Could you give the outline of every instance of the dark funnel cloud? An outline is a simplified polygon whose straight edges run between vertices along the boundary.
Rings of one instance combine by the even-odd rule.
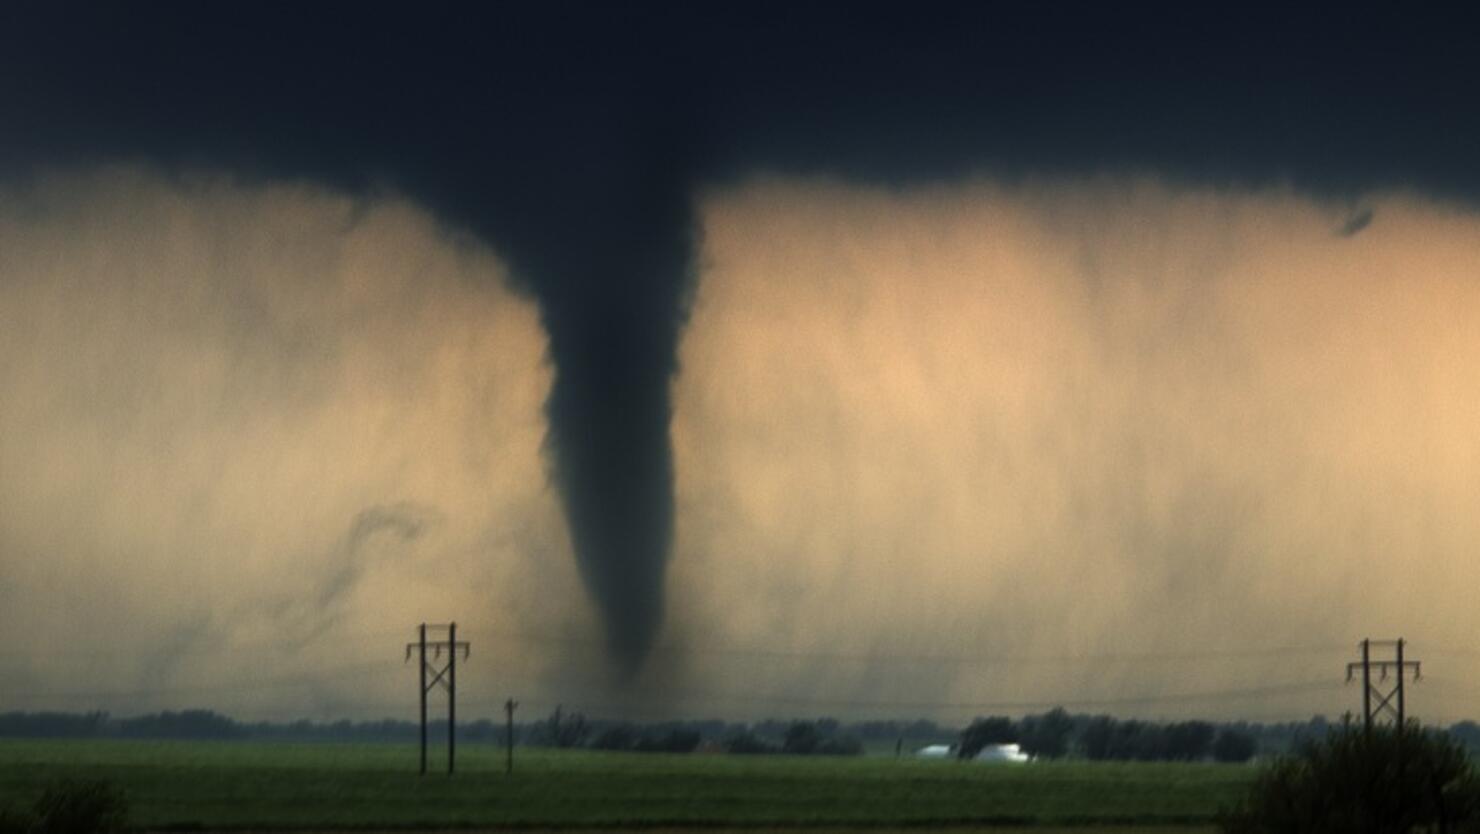
[[[678,339],[692,282],[693,217],[688,182],[661,159],[652,159],[599,217],[574,227],[581,232],[530,254],[536,286],[556,372],[546,407],[551,429],[546,441],[582,576],[603,616],[613,657],[623,671],[634,672],[653,643],[662,619],[665,569],[673,532],[673,464],[668,432],[672,409],[668,385],[676,369]]]
[[[1142,172],[1206,184],[1286,185],[1334,196],[1402,186],[1470,200],[1480,193],[1480,164],[1473,152],[1480,112],[1469,105],[1477,66],[1466,20],[1287,11],[1222,16],[1182,5],[1169,11],[1052,4],[1039,11],[915,3],[871,12],[853,4],[746,4],[708,11],[685,5],[558,3],[376,8],[371,5],[152,4],[87,8],[11,4],[0,12],[0,176],[15,181],[54,166],[143,163],[167,172],[226,169],[244,178],[305,179],[353,190],[392,189],[430,205],[445,222],[494,246],[541,309],[555,374],[548,405],[550,462],[585,581],[605,621],[613,657],[621,670],[640,667],[661,624],[665,573],[674,521],[669,388],[694,279],[695,195],[759,173],[817,175],[880,183]]]

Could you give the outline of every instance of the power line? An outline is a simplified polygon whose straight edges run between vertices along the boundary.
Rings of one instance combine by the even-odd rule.
[[[1342,684],[1329,680],[1313,680],[1257,687],[1090,698],[1046,698],[1029,700],[995,701],[857,700],[771,694],[749,694],[688,690],[665,690],[660,694],[667,703],[692,705],[749,703],[826,708],[870,709],[969,710],[1015,710],[1046,708],[1058,706],[1084,708],[1120,706],[1146,706],[1160,704],[1244,699],[1340,689]],[[497,705],[492,701],[474,701],[477,706],[489,707]],[[563,703],[580,703],[581,698],[559,701]],[[626,709],[616,705],[602,705],[609,708]]]
[[[950,654],[895,652],[837,652],[764,648],[708,641],[678,644],[661,644],[653,648],[655,652],[678,654],[697,653],[770,659],[829,660],[852,662],[897,662],[959,664],[1038,664],[1100,662],[1130,663],[1179,662],[1347,653],[1351,646],[1345,643],[1286,645],[1249,648],[1132,652],[1128,651],[1038,654]],[[247,641],[224,641],[207,646],[185,646],[175,653],[183,655],[212,653],[224,648],[239,650],[259,648],[277,649],[289,655],[321,643],[331,635],[334,644],[376,642],[402,635],[404,630],[380,630],[371,632],[327,633],[300,643],[269,637]],[[600,640],[541,632],[513,631],[493,629],[462,629],[467,633],[493,638],[496,642],[556,645],[606,652],[607,645]],[[116,658],[127,655],[116,648],[58,650],[40,649],[0,649],[0,659],[74,658],[79,659]],[[1429,654],[1480,660],[1480,650],[1441,646],[1429,647]]]
[[[660,693],[635,693],[636,697],[658,697],[669,708],[683,706],[690,708],[745,704],[856,710],[986,711],[990,710],[1013,711],[1062,707],[1087,708],[1229,701],[1333,690],[1341,687],[1338,682],[1312,680],[1256,687],[1096,697],[963,701],[919,700],[870,700],[791,695],[780,693],[745,693],[671,688]],[[299,677],[211,686],[161,688],[153,690],[27,693],[40,698],[143,698],[228,691],[247,691],[324,684],[324,678],[307,679]],[[583,704],[589,709],[631,713],[634,705],[596,702],[580,697],[570,698],[550,697],[526,700],[526,704]],[[384,710],[389,714],[400,712],[404,707],[364,703],[337,703],[336,710]],[[336,669],[339,674],[376,675],[388,672],[385,664],[375,663],[371,669],[364,664]],[[555,686],[574,692],[591,691],[595,683],[569,681]],[[511,688],[540,693],[549,691],[551,682],[540,684],[506,684]],[[503,701],[472,701],[470,706],[488,709],[503,709]]]
[[[1346,651],[1348,647],[1335,645],[1280,646],[1236,649],[1213,649],[1202,651],[1120,652],[1070,654],[1043,654],[955,655],[888,653],[857,653],[771,649],[731,645],[693,644],[682,646],[669,644],[656,647],[655,652],[674,654],[694,654],[773,661],[782,660],[816,663],[896,664],[965,666],[1134,664],[1179,663],[1321,655]],[[190,694],[235,689],[255,689],[286,684],[276,682],[250,681],[216,686],[175,687],[151,692],[46,692],[29,694],[60,697],[127,697],[151,694]],[[495,642],[558,645],[605,652],[605,644],[577,638],[535,633],[464,629],[465,633],[494,636]],[[355,641],[381,638],[402,632],[379,632],[348,637]],[[49,652],[6,652],[0,656],[54,657]],[[118,657],[116,652],[79,652],[71,653],[75,657]]]
[[[1332,681],[1298,681],[1254,687],[1114,696],[991,701],[871,700],[794,695],[781,692],[764,693],[671,688],[632,695],[661,703],[666,708],[717,708],[744,704],[829,710],[922,711],[940,712],[1029,710],[1059,706],[1086,709],[1236,701],[1331,690],[1340,685]],[[712,654],[721,657],[877,663],[931,663],[963,665],[1142,663],[1185,662],[1201,660],[1258,659],[1320,655],[1348,650],[1342,645],[1289,645],[1252,648],[1107,653],[966,655],[834,652],[774,649],[718,643],[695,643],[683,645],[660,645],[656,651]],[[383,675],[389,664],[383,660],[321,668],[314,676],[298,675],[278,678],[136,690],[40,691],[9,690],[33,699],[141,699],[226,692],[248,693],[280,688],[323,687],[335,678]],[[470,632],[494,637],[497,642],[553,644],[604,650],[605,644],[568,636],[484,629]],[[521,687],[502,680],[500,689],[537,693],[559,690],[580,693],[601,692],[603,681],[545,680]],[[633,704],[592,704],[589,708],[632,714]],[[475,706],[503,708],[505,703],[475,702]],[[554,699],[551,703],[580,703],[584,698]],[[352,707],[341,702],[331,707],[343,711]],[[373,637],[397,632],[377,632]]]
[[[954,712],[1022,711],[1060,707],[1081,709],[1233,701],[1317,692],[1330,692],[1342,688],[1342,684],[1328,679],[1292,682],[1258,687],[1082,698],[1046,698],[1023,700],[945,701],[915,700],[865,700],[767,694],[735,694],[689,690],[664,691],[664,707],[650,708],[637,704],[620,704],[580,697],[562,697],[555,695],[521,699],[521,705],[529,707],[577,706],[591,713],[635,714],[644,713],[661,718],[671,718],[676,708],[705,708],[743,703],[812,708],[822,710],[852,709],[945,711]],[[339,704],[337,709],[390,714],[403,711],[402,705],[363,702],[351,704]],[[488,716],[507,707],[506,700],[484,699],[469,702],[467,706],[487,710]],[[539,692],[541,687],[515,684],[511,687]],[[579,687],[571,686],[571,691],[580,691]],[[292,714],[286,710],[275,714]]]
[[[1159,652],[1114,652],[1040,655],[1024,654],[954,655],[944,654],[885,652],[835,652],[775,649],[739,646],[733,644],[693,643],[689,644],[661,644],[654,647],[653,652],[677,654],[701,654],[749,657],[765,659],[827,660],[866,663],[889,662],[930,663],[962,665],[1009,664],[1062,664],[1104,662],[1179,662],[1284,656],[1304,656],[1345,652],[1350,646],[1339,644],[1230,649],[1190,650]],[[606,651],[605,643],[589,639],[533,632],[515,632],[481,629],[468,632],[492,638],[496,641],[561,645],[599,651]]]
[[[216,653],[223,649],[236,651],[256,649],[274,649],[281,653],[294,654],[327,640],[331,634],[334,644],[378,642],[404,634],[404,630],[384,630],[375,632],[358,632],[343,635],[327,631],[302,640],[286,639],[280,636],[262,638],[245,641],[231,640],[209,641],[208,645],[185,645],[171,651],[173,655],[198,655]],[[53,650],[49,649],[0,649],[0,659],[71,658],[83,660],[105,658],[116,658],[127,655],[116,648],[101,648]],[[136,655],[150,654],[145,650],[132,652]]]
[[[877,700],[689,690],[668,690],[658,694],[635,692],[634,699],[658,699],[661,704],[648,707],[640,702],[612,702],[590,696],[596,686],[589,684],[554,685],[549,680],[538,683],[501,681],[511,690],[529,693],[521,699],[525,707],[538,710],[563,705],[606,717],[645,717],[657,720],[716,718],[742,704],[851,714],[913,711],[928,717],[992,712],[1028,712],[1058,707],[1085,709],[1250,702],[1255,699],[1284,700],[1285,696],[1334,692],[1343,685],[1334,680],[1290,682],[1268,686],[1073,698],[1040,697],[1015,700],[952,701],[919,699]],[[404,704],[341,700],[336,698],[317,705],[248,710],[257,721],[267,718],[304,718],[311,714],[323,716],[316,720],[383,720],[405,713]],[[1480,689],[1465,682],[1426,676],[1435,697],[1466,698]],[[491,719],[503,703],[481,699],[468,704],[478,718]],[[265,683],[286,684],[293,681],[273,681]]]
[[[17,690],[3,690],[6,694],[40,698],[74,699],[93,698],[146,698],[164,695],[186,695],[233,691],[253,691],[265,689],[321,685],[330,682],[326,674],[342,676],[369,676],[384,673],[392,664],[388,661],[373,661],[336,667],[323,667],[313,678],[302,675],[272,679],[260,679],[219,684],[167,687],[143,690],[47,691]]]

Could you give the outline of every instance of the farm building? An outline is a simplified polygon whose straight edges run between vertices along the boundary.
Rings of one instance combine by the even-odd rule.
[[[1029,762],[1032,758],[1022,751],[1017,743],[987,744],[974,758],[975,762],[1016,764]]]
[[[1015,743],[987,745],[973,757],[972,761],[984,763],[1005,763],[1010,764],[1025,763],[1031,760],[1031,756],[1021,751],[1020,746]],[[956,758],[958,752],[957,747],[953,745],[936,744],[921,748],[914,753],[917,758],[934,759]]]

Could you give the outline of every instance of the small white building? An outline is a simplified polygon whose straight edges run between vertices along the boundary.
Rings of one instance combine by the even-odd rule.
[[[943,759],[950,758],[955,756],[955,750],[953,745],[934,744],[919,749],[915,754],[917,758],[936,759]]]
[[[974,757],[974,761],[986,763],[1017,764],[1029,762],[1032,758],[1027,754],[1021,751],[1019,744],[1013,743],[1005,744],[988,744]]]

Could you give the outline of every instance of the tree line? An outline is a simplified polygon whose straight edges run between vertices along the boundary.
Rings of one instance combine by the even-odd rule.
[[[741,754],[856,755],[866,750],[910,752],[929,744],[952,744],[957,755],[970,758],[988,744],[1017,743],[1024,752],[1042,759],[1240,761],[1295,749],[1305,740],[1324,738],[1334,725],[1320,715],[1304,722],[1269,723],[1188,721],[1158,722],[1069,713],[1061,708],[1017,718],[1002,716],[979,717],[960,729],[923,719],[844,722],[831,717],[739,722],[716,719],[640,723],[586,718],[582,713],[558,707],[543,718],[515,724],[516,745],[642,752],[691,752],[700,750]],[[210,710],[196,709],[117,718],[105,712],[0,712],[0,738],[139,738],[374,743],[414,742],[420,733],[417,723],[404,720],[244,722]],[[465,743],[504,744],[505,724],[481,719],[458,723],[458,740]],[[1444,730],[1457,743],[1480,755],[1480,725],[1466,720]],[[432,738],[446,737],[445,721],[429,722]]]
[[[1071,715],[1061,708],[1038,715],[1032,715],[1016,720],[1002,716],[975,719],[963,732],[956,753],[963,758],[972,757],[991,744],[1017,743],[1023,752],[1038,758],[1054,759],[1074,756],[1095,761],[1116,760],[1153,761],[1197,761],[1211,759],[1223,762],[1248,762],[1258,751],[1258,741],[1251,731],[1230,725],[1219,726],[1207,721],[1188,721],[1161,723],[1133,720],[1118,720],[1107,715],[1091,716]]]
[[[701,748],[744,753],[853,754],[863,752],[865,740],[892,739],[900,733],[930,741],[952,738],[955,731],[928,721],[901,722],[873,721],[845,726],[835,719],[741,722],[714,719],[641,723],[594,719],[558,706],[547,718],[514,724],[515,744],[544,747],[661,752],[689,752]],[[338,721],[243,722],[210,710],[193,709],[119,718],[106,713],[22,712],[0,713],[0,738],[133,738],[374,743],[416,741],[421,730],[416,722],[389,719],[372,721]],[[504,744],[507,735],[504,723],[481,719],[459,722],[456,735],[461,743]],[[429,721],[429,733],[434,740],[446,737],[446,720]]]
[[[801,719],[788,722],[768,721],[751,724],[718,721],[638,723],[622,721],[589,721],[579,712],[568,713],[559,706],[548,718],[531,724],[524,735],[524,743],[534,746],[565,748],[583,747],[611,751],[687,753],[701,750],[742,754],[774,753],[804,755],[858,755],[864,753],[864,743],[858,735],[848,731],[835,719]]]

